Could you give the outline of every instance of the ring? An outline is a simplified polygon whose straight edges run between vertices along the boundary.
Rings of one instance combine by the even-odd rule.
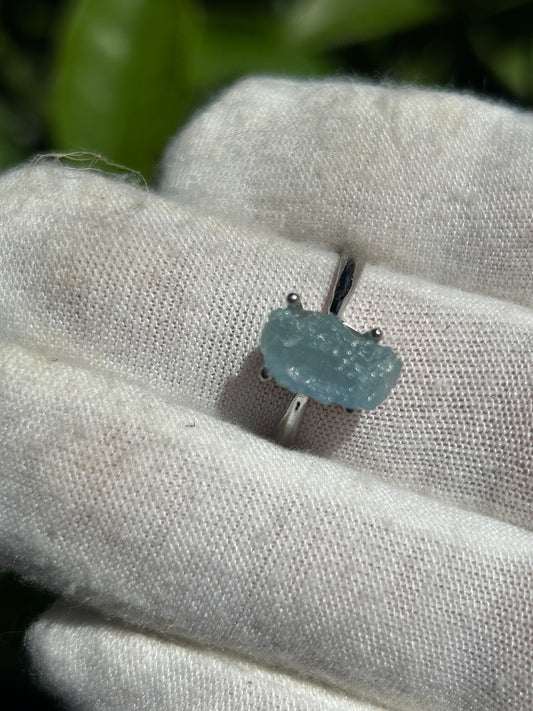
[[[402,364],[391,348],[378,344],[383,334],[380,327],[361,333],[344,323],[341,318],[354,288],[355,261],[351,256],[341,255],[332,290],[332,296],[324,312],[304,310],[298,293],[290,293],[287,297],[287,306],[271,312],[262,332],[260,347],[265,362],[259,374],[263,381],[272,379],[295,395],[274,432],[273,438],[281,444],[291,446],[294,442],[308,402],[312,399],[324,405],[336,403],[350,413],[357,409],[372,410],[385,400],[398,379]]]

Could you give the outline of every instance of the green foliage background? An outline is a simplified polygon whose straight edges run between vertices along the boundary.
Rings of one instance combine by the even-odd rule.
[[[256,73],[308,77],[349,74],[367,78],[408,81],[423,85],[465,89],[527,107],[533,105],[533,2],[520,0],[229,0],[14,0],[0,5],[0,168],[5,169],[43,151],[92,151],[143,173],[149,181],[157,177],[157,161],[169,136],[199,107],[223,87],[242,76]],[[22,633],[29,621],[51,601],[49,597],[6,574],[0,578],[0,593],[3,602],[0,635],[0,677],[4,693],[14,694],[10,708],[53,709],[55,704],[30,689],[21,645]]]
[[[159,155],[168,138],[189,115],[220,88],[248,73],[271,73],[307,77],[346,73],[472,90],[529,106],[533,103],[533,3],[522,0],[276,0],[82,0],[18,0],[2,6],[0,20],[0,167],[8,167],[39,151],[93,151],[142,172],[149,179],[154,176]]]

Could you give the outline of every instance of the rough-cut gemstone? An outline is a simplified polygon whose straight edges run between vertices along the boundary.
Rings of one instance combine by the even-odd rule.
[[[298,302],[283,309],[277,309],[271,313],[261,335],[261,347],[267,371],[274,377],[277,383],[294,393],[306,395],[323,404],[336,403],[348,409],[373,409],[385,399],[396,382],[401,368],[401,362],[390,348],[379,344],[369,335],[364,335],[350,328],[335,315],[304,310]]]

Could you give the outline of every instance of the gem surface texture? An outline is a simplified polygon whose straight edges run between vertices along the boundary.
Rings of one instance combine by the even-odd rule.
[[[373,409],[385,399],[396,382],[402,366],[401,362],[390,348],[380,345],[369,336],[356,332],[345,324],[336,315],[304,310],[299,303],[272,311],[261,335],[261,349],[267,370],[279,384],[295,394],[307,395],[322,404],[336,403],[348,409]]]

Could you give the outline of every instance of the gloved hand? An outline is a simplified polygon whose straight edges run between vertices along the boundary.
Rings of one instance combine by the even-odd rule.
[[[65,602],[44,615],[28,632],[28,646],[43,685],[73,709],[336,710],[527,711],[533,707],[532,348],[533,118],[528,114],[458,94],[342,82],[302,82],[262,79],[241,82],[195,118],[170,146],[163,163],[159,195],[101,175],[44,164],[11,171],[0,182],[1,467],[0,532],[2,564],[61,595]],[[272,382],[260,382],[259,335],[270,310],[284,305],[287,293],[297,291],[306,309],[322,309],[342,248],[367,261],[343,319],[360,332],[379,325],[405,366],[389,399],[373,412],[349,416],[337,406],[309,406],[296,449],[285,448],[267,439],[292,396]]]

